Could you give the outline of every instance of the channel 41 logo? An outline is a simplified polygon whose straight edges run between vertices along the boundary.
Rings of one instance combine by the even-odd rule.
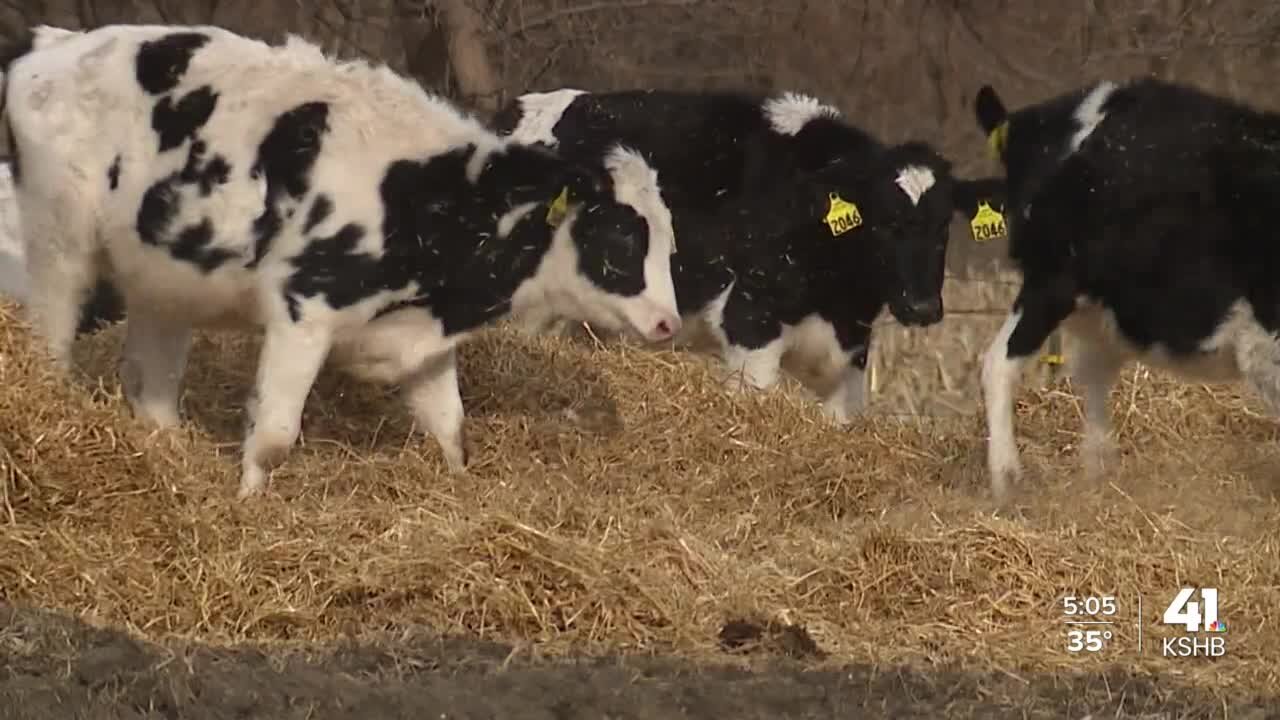
[[[1187,633],[1207,633],[1207,635],[1192,634],[1162,639],[1162,654],[1167,657],[1222,657],[1226,652],[1226,624],[1218,618],[1218,604],[1219,596],[1217,588],[1199,588],[1199,602],[1191,598],[1198,591],[1194,588],[1182,588],[1163,613],[1163,622],[1167,625],[1182,626]]]

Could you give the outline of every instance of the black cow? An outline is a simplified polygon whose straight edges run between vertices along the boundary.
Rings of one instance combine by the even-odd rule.
[[[738,93],[643,90],[597,93],[566,89],[520,96],[495,116],[495,130],[524,142],[546,144],[572,159],[598,164],[609,145],[620,142],[643,153],[658,172],[675,229],[677,253],[671,260],[678,305],[689,331],[702,319],[718,340],[726,364],[757,389],[774,384],[785,359],[807,368],[828,417],[842,424],[865,407],[864,372],[871,341],[871,325],[885,306],[905,325],[924,326],[941,321],[945,255],[953,211],[972,213],[996,181],[953,180],[950,163],[924,141],[890,146],[843,119],[837,109],[799,93],[761,96]],[[528,327],[539,328],[552,318],[527,317]]]
[[[1007,173],[1009,252],[1024,278],[1010,314],[984,357],[982,378],[989,430],[988,458],[993,492],[1001,497],[1022,472],[1013,432],[1012,397],[1025,364],[1059,325],[1079,342],[1074,376],[1084,387],[1087,420],[1082,453],[1088,473],[1099,473],[1112,453],[1107,395],[1121,368],[1134,359],[1204,383],[1243,379],[1274,409],[1280,399],[1280,354],[1275,333],[1280,321],[1280,245],[1272,241],[1274,208],[1280,201],[1280,116],[1184,85],[1146,78],[1120,84],[1104,81],[1010,112],[990,85],[976,94],[976,116]]]

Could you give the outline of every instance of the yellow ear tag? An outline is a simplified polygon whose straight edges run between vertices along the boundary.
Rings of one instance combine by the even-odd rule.
[[[569,190],[566,185],[549,207],[546,217],[546,221],[548,225],[554,228],[559,226],[566,216],[568,209],[568,198]]]
[[[984,243],[1005,236],[1007,232],[1007,225],[1003,214],[993,209],[987,201],[981,201],[978,206],[977,210],[970,223],[971,234],[975,242]]]
[[[987,139],[989,151],[994,160],[1000,161],[1003,156],[1007,144],[1008,126],[1008,120],[1005,120],[992,130]]]
[[[863,224],[863,219],[856,205],[842,199],[837,193],[831,192],[829,196],[829,209],[824,219],[833,236],[839,236]]]

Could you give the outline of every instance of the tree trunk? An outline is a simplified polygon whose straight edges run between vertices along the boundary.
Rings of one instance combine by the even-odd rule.
[[[484,17],[476,5],[487,0],[440,0],[438,6],[440,10],[447,40],[449,57],[461,100],[475,109],[491,114],[497,111],[500,100],[500,89],[499,82],[487,52]]]

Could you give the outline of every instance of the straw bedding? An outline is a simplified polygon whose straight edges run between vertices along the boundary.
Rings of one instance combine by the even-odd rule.
[[[535,647],[537,651],[666,650],[697,657],[724,656],[717,639],[726,623],[739,617],[804,627],[831,662],[963,663],[1013,673],[1096,669],[1108,661],[1179,673],[1202,685],[1274,690],[1280,651],[1275,425],[1234,388],[1183,385],[1134,369],[1113,396],[1124,461],[1110,477],[1088,483],[1075,471],[1081,409],[1068,381],[1019,395],[1019,437],[1030,473],[1016,507],[997,510],[985,497],[984,428],[979,416],[930,421],[875,416],[845,430],[825,426],[813,405],[791,392],[726,394],[700,356],[491,332],[464,348],[462,371],[473,467],[464,477],[446,475],[436,444],[416,431],[393,392],[325,371],[306,409],[303,440],[275,475],[265,498],[235,503],[242,400],[253,376],[257,340],[235,335],[199,335],[193,351],[181,430],[157,432],[131,420],[112,373],[122,327],[82,341],[78,351],[85,375],[73,384],[51,375],[13,305],[0,306],[0,598],[68,611],[152,637],[175,636],[211,641],[314,642],[393,631],[412,624]],[[1158,658],[1159,613],[1182,584],[1217,586],[1227,632],[1228,656],[1214,661]],[[1121,621],[1103,657],[1067,654],[1060,597],[1088,592],[1118,595]],[[1142,593],[1145,653],[1136,655],[1136,594]]]

